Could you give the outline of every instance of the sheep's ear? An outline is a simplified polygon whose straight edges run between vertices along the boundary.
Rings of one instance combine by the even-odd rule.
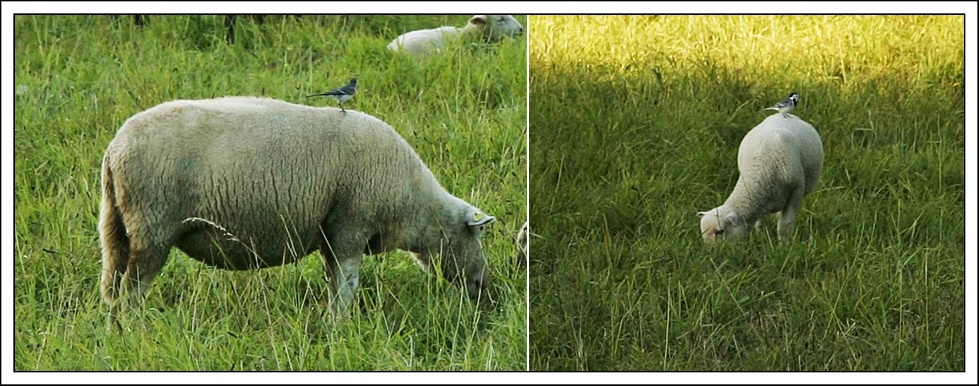
[[[495,217],[487,215],[477,210],[467,212],[466,219],[467,225],[472,226],[479,226],[487,224],[493,222],[495,219]]]
[[[740,222],[740,218],[736,212],[729,212],[725,217],[725,221],[732,225],[734,225]]]
[[[480,25],[485,24],[487,20],[487,16],[485,15],[475,15],[469,20],[469,24],[476,25]]]

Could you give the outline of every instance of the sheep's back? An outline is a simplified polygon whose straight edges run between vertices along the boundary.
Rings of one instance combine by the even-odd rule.
[[[401,35],[389,43],[388,49],[394,51],[399,50],[413,54],[426,54],[440,51],[446,44],[448,40],[457,37],[463,30],[452,26],[444,26],[436,28],[412,31]]]

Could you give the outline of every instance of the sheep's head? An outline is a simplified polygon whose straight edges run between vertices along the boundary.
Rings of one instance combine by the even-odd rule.
[[[475,15],[469,21],[466,27],[479,30],[484,37],[490,41],[497,41],[507,36],[517,36],[523,34],[523,27],[512,15]]]
[[[455,283],[464,285],[470,299],[476,299],[484,289],[488,287],[490,277],[487,261],[482,249],[481,240],[482,231],[485,225],[493,222],[495,218],[485,214],[474,207],[469,207],[462,216],[443,229],[444,241],[441,256],[441,267],[443,276]]]
[[[702,237],[707,244],[714,244],[719,241],[734,241],[743,238],[747,232],[748,228],[744,220],[736,213],[725,209],[721,207],[704,212],[698,212],[698,215],[701,219],[701,229]]]

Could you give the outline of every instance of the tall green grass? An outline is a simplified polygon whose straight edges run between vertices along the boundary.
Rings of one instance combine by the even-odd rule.
[[[269,16],[263,24],[239,17],[235,44],[226,44],[222,16],[152,16],[144,29],[137,28],[127,16],[15,16],[15,262],[14,369],[25,370],[525,370],[526,366],[526,273],[515,265],[515,235],[526,218],[526,40],[522,37],[483,47],[466,47],[422,60],[392,54],[384,48],[392,38],[413,29],[465,24],[466,16]],[[97,230],[101,159],[106,146],[127,117],[165,101],[237,95],[263,96],[318,106],[336,106],[332,99],[307,99],[302,96],[339,87],[355,75],[359,80],[358,95],[344,107],[371,114],[391,124],[412,145],[447,190],[498,218],[484,234],[484,245],[496,283],[492,296],[476,302],[465,299],[464,290],[419,270],[405,252],[365,257],[358,312],[346,323],[332,324],[323,315],[326,287],[321,259],[313,255],[295,265],[245,272],[223,271],[204,266],[174,249],[160,277],[154,282],[142,311],[131,315],[125,334],[106,333],[106,307],[98,293],[101,260]]]
[[[954,16],[532,16],[531,21],[530,209],[537,236],[530,242],[531,370],[940,370],[964,371],[964,17]],[[823,137],[826,165],[817,191],[804,199],[793,242],[782,245],[764,232],[743,243],[706,248],[700,238],[697,212],[721,205],[737,181],[736,153],[742,136],[773,111],[758,112],[796,90],[803,98],[794,114],[811,123]]]

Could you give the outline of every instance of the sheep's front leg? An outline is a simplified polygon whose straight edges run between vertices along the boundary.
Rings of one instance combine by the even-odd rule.
[[[803,195],[804,197],[803,189],[797,188],[791,194],[784,209],[779,214],[779,218],[777,228],[777,233],[779,241],[788,241],[792,234],[794,227],[793,222],[797,212],[801,206]]]
[[[335,320],[343,319],[349,315],[359,283],[359,273],[362,263],[363,243],[357,243],[353,240],[347,240],[339,237],[329,239],[320,249],[326,267],[325,272],[326,279],[329,283],[329,308]]]

